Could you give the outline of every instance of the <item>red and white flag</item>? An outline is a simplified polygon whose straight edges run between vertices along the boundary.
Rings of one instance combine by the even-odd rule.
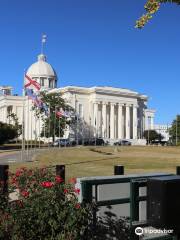
[[[60,118],[63,116],[63,112],[59,111],[56,111],[56,116]]]
[[[39,91],[41,87],[39,83],[32,79],[27,75],[25,73],[25,78],[27,81],[27,82],[24,87],[26,88],[30,87],[28,86],[34,87]]]

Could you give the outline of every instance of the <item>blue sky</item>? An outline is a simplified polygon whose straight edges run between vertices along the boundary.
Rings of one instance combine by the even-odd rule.
[[[48,61],[57,71],[59,78],[58,86],[76,85],[81,86],[108,86],[128,88],[150,96],[149,107],[157,109],[155,123],[170,123],[176,114],[180,112],[180,98],[179,94],[180,84],[180,30],[179,26],[180,16],[180,7],[172,4],[163,5],[161,9],[147,26],[142,30],[138,30],[134,28],[135,21],[143,12],[144,0],[128,0],[124,1],[118,0],[41,0],[1,0],[0,5],[0,85],[12,85],[14,88],[14,93],[21,93],[23,78],[23,71],[36,61],[37,56],[40,52],[41,44],[41,35],[44,31],[47,35],[47,42],[45,48],[45,53],[48,57]]]

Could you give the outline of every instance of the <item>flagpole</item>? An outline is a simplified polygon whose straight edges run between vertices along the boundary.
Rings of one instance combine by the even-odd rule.
[[[29,98],[27,98],[28,101],[26,115],[27,113],[26,119],[27,117],[27,149],[26,147],[27,151],[27,158],[29,161],[29,141],[28,143],[29,139]]]
[[[44,129],[44,148],[45,146],[45,137],[46,136],[45,132],[46,134],[45,129],[45,113],[43,117]]]
[[[54,125],[53,123],[54,130],[53,128],[54,141],[55,143],[56,131],[56,107],[55,105],[54,114]],[[55,146],[54,145],[54,147],[55,147]]]
[[[39,150],[41,146],[41,141],[40,143],[41,139],[41,132],[40,119],[40,115],[39,118]]]
[[[37,138],[37,117],[35,112],[35,139],[34,152],[36,152]]]
[[[24,84],[24,80],[23,82],[23,106],[22,121],[22,144],[21,148],[22,146],[21,153],[21,161],[23,161],[24,153],[24,137],[25,139],[24,133],[24,129],[25,131],[24,126],[24,116],[25,118],[24,114],[25,102],[25,93]],[[25,80],[25,70],[24,72],[24,78]]]
[[[48,149],[50,146],[50,129],[51,125],[50,121],[51,115],[51,107],[49,103],[49,116],[48,129]]]
[[[46,34],[42,34],[41,47],[41,54],[43,54],[44,46],[45,41],[46,43],[46,36],[47,38]]]
[[[32,143],[33,139],[32,141],[33,137],[32,135],[34,134],[32,134],[33,130],[33,126],[32,123],[33,117],[32,119],[33,113],[31,108],[31,153],[32,151],[32,147],[33,143],[32,145],[33,141]]]
[[[60,138],[60,116],[59,118],[59,140]],[[60,147],[60,139],[59,141],[59,149]]]

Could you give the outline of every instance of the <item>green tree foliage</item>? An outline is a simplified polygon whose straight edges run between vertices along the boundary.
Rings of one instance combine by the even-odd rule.
[[[145,130],[144,132],[144,136],[148,144],[149,143],[153,143],[151,142],[156,140],[161,141],[163,138],[164,137],[160,134],[156,132],[158,131],[152,130]]]
[[[0,122],[0,144],[4,144],[6,141],[11,140],[17,137],[18,137],[18,132],[15,126],[13,126],[13,125]]]
[[[177,137],[177,141],[179,145],[180,141],[180,115],[177,115],[176,119],[173,120],[172,125],[172,126],[169,130],[170,138],[173,143],[176,143],[176,135]]]
[[[69,112],[73,113],[74,111],[72,107],[66,103],[66,102],[62,97],[60,93],[53,93],[41,92],[40,96],[42,101],[42,102],[46,104],[50,110],[48,116],[45,116],[44,111],[43,109],[38,109],[40,108],[35,107],[37,118],[41,117],[43,122],[43,128],[41,134],[42,138],[44,136],[48,138],[52,137],[54,142],[55,137],[62,137],[67,126],[68,125],[73,121],[69,118],[65,117],[58,117],[56,113],[63,110]]]
[[[7,117],[13,121],[13,125],[14,127],[17,131],[17,137],[21,135],[22,133],[22,126],[23,125],[19,124],[19,121],[17,115],[14,113],[10,113]]]
[[[152,18],[153,14],[155,14],[159,9],[161,5],[161,4],[166,3],[174,3],[180,5],[180,0],[148,0],[144,6],[146,13],[141,16],[136,22],[136,26],[135,27],[140,29],[144,27],[147,22]]]

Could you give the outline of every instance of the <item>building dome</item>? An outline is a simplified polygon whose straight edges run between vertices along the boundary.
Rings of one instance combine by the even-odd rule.
[[[38,61],[33,64],[29,67],[27,71],[27,75],[31,76],[32,77],[46,76],[51,77],[49,76],[56,77],[56,73],[53,68],[50,64],[46,62],[46,56],[42,54],[41,53],[38,57]]]
[[[57,87],[57,75],[55,71],[52,66],[48,63],[46,61],[46,57],[44,54],[40,54],[39,56],[38,54],[38,61],[32,64],[28,69],[26,73],[28,76],[35,80],[41,85],[41,89],[44,90],[52,89],[53,88]]]

